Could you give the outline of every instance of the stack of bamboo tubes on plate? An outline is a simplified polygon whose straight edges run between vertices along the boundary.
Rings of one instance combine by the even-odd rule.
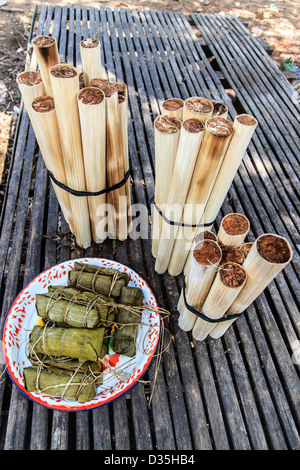
[[[211,229],[236,173],[257,125],[256,119],[246,114],[238,115],[233,122],[227,119],[228,109],[224,103],[200,97],[191,97],[184,101],[176,98],[167,99],[162,105],[162,114],[155,119],[154,126],[155,150],[155,205],[153,209],[152,236],[152,253],[155,259],[155,270],[160,274],[168,271],[170,275],[176,276],[183,271],[190,254],[193,241],[198,233]]]
[[[214,338],[220,338],[230,326],[249,306],[292,259],[292,252],[289,242],[284,238],[278,235],[269,233],[261,235],[254,241],[244,242],[250,228],[249,220],[242,214],[233,213],[225,216],[222,220],[217,235],[210,231],[206,231],[196,236],[189,265],[186,271],[184,284],[178,304],[179,317],[178,321],[180,328],[186,331],[192,330],[192,334],[195,340],[204,340],[208,335]]]
[[[27,111],[62,211],[71,231],[75,236],[77,245],[86,250],[92,242],[101,243],[108,237],[123,240],[127,239],[129,221],[128,213],[131,205],[131,190],[128,177],[129,165],[127,117],[128,107],[126,83],[120,82],[109,83],[104,77],[105,73],[101,63],[100,41],[95,38],[84,39],[80,45],[83,73],[83,83],[81,87],[80,72],[71,65],[61,63],[55,38],[47,36],[37,36],[32,42],[39,67],[39,71],[26,71],[18,75],[17,80],[24,104]],[[116,190],[109,189],[116,184]]]

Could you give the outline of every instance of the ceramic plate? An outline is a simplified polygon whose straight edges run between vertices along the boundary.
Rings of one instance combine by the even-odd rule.
[[[108,368],[104,371],[103,384],[98,386],[96,397],[92,400],[84,403],[51,397],[39,392],[30,393],[25,390],[22,372],[24,368],[31,365],[26,355],[28,338],[33,326],[40,321],[35,308],[35,295],[47,291],[49,285],[67,285],[67,279],[68,271],[73,270],[75,261],[114,269],[128,274],[130,279],[129,286],[142,288],[145,304],[157,308],[157,302],[151,290],[145,281],[131,269],[117,262],[111,260],[96,258],[82,258],[76,260],[72,260],[56,265],[41,273],[28,284],[19,294],[12,305],[5,320],[2,336],[3,355],[7,370],[13,382],[27,397],[49,408],[68,411],[74,411],[91,409],[108,403],[127,392],[145,372],[151,361],[158,345],[160,333],[160,318],[158,312],[145,308],[142,313],[141,324],[138,329],[137,340],[136,356],[132,358],[114,353],[110,348],[108,354],[104,357],[115,371],[121,371],[121,378],[112,373]]]

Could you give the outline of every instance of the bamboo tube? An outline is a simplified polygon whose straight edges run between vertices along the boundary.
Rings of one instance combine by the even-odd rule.
[[[191,263],[191,268],[186,277],[186,300],[189,305],[201,311],[203,304],[211,286],[221,258],[221,252],[220,248],[216,242],[212,240],[205,240],[198,243],[193,250],[193,257]],[[188,310],[185,306],[182,289],[177,308],[180,313],[178,321],[179,327],[185,331],[188,331],[192,329],[198,317]]]
[[[225,118],[227,118],[228,113],[228,109],[226,105],[222,102],[221,102],[213,100],[212,99],[213,109],[212,117],[217,117],[217,116]]]
[[[189,271],[191,263],[193,256],[193,251],[196,245],[201,241],[206,239],[216,241],[217,243],[217,238],[215,234],[211,231],[206,230],[198,233],[195,237],[193,241],[192,247],[189,251],[188,257],[184,267],[184,273],[186,276]]]
[[[40,71],[25,71],[17,75],[17,82],[24,104],[26,110],[31,120],[32,109],[31,105],[34,99],[40,96],[45,95],[45,90]]]
[[[285,268],[292,258],[292,250],[288,241],[283,237],[273,234],[263,234],[255,241],[246,259],[243,264],[248,276],[247,282],[242,294],[236,300],[230,308],[230,313],[242,313],[258,296],[277,275]]]
[[[220,268],[216,276],[202,308],[202,313],[208,317],[214,319],[222,318],[223,316],[244,287],[247,277],[246,270],[240,265],[233,263],[227,263]],[[210,332],[214,329],[216,323],[210,323],[198,317],[192,331],[193,338],[200,341],[205,339]]]
[[[129,155],[128,132],[128,102],[127,85],[122,82],[115,82],[118,92],[118,98],[120,115],[121,137],[121,143],[122,151],[124,162],[124,168],[125,174],[129,169]],[[132,220],[131,213],[131,189],[130,178],[128,178],[125,184],[125,190],[127,201],[127,212],[128,226]]]
[[[292,258],[292,250],[288,241],[284,238],[274,234],[263,234],[254,242],[247,256],[243,266],[247,273],[247,281],[244,288],[230,307],[227,313],[228,315],[232,314],[241,313],[246,310],[249,306],[263,291],[278,274],[288,265]],[[221,337],[235,320],[233,319],[216,325],[210,335],[215,338]]]
[[[100,41],[95,38],[85,38],[80,43],[80,49],[82,62],[82,66],[84,79],[84,83],[85,87],[89,87],[92,79],[103,78],[103,73],[101,61],[101,48]]]
[[[119,106],[119,95],[118,88],[115,83],[110,83],[104,80],[93,79],[90,85],[101,89],[105,93],[106,113],[106,157],[107,179],[107,186],[109,187],[119,182],[124,178],[127,168],[125,170],[125,158],[123,152],[123,140],[121,126],[121,120]],[[114,217],[110,217],[109,230],[111,237],[123,240],[127,239],[128,233],[127,204],[126,189],[124,185],[118,189],[109,192],[107,200],[113,207],[115,211]]]
[[[163,116],[159,116],[155,119],[154,124],[155,156],[155,202],[160,208],[162,210],[164,209],[163,205],[167,204],[172,178],[174,166],[182,125],[182,121],[178,118],[168,115]],[[156,257],[159,243],[162,223],[161,217],[154,207],[152,226],[152,253],[154,257]]]
[[[167,100],[165,100],[162,104],[162,115],[171,115],[180,119],[182,119],[183,115],[184,100],[177,98],[171,98]]]
[[[242,214],[234,213],[227,214],[222,220],[217,235],[219,244],[224,245],[229,245],[239,247],[243,242],[249,231],[250,227],[250,223],[247,217]]]
[[[54,101],[52,97],[46,95],[34,99],[32,103],[31,120],[32,126],[47,169],[53,174],[56,179],[66,186],[67,182],[61,146],[57,121]],[[52,183],[59,203],[64,216],[72,232],[73,226],[73,219],[69,193],[60,188],[54,183]]]
[[[80,120],[83,155],[87,191],[95,192],[106,188],[106,133],[105,98],[104,94],[100,89],[92,87],[86,87],[78,94],[78,105]],[[99,211],[99,207],[106,204],[106,193],[101,195],[88,197],[89,212],[91,224],[92,236],[95,243],[101,243],[107,238],[107,233],[103,224],[104,215],[104,211]]]
[[[166,208],[164,212],[168,219],[176,222],[180,222],[184,205],[200,147],[204,132],[204,126],[200,120],[193,118],[183,122],[180,135],[172,177],[170,185]],[[161,223],[161,231],[155,266],[155,272],[162,273],[167,270],[175,238],[178,230],[178,226],[171,225],[162,220]]]
[[[197,161],[187,197],[182,219],[183,223],[192,225],[198,224],[202,217],[205,206],[213,187],[233,132],[233,123],[223,118],[215,117],[207,120],[205,124],[205,131]],[[181,273],[183,269],[197,229],[190,227],[180,227],[177,233],[177,238],[174,244],[173,251],[168,268],[169,274],[175,276]]]
[[[33,50],[36,55],[38,63],[45,89],[46,95],[53,96],[52,92],[51,81],[49,73],[49,69],[53,66],[60,63],[59,54],[56,40],[54,37],[44,36],[37,36],[32,40]]]
[[[234,119],[233,128],[234,129],[231,141],[226,153],[219,172],[210,195],[203,215],[202,222],[203,223],[215,220],[223,203],[234,178],[254,132],[258,124],[256,119],[246,114],[241,114]]]
[[[184,120],[192,118],[196,118],[200,120],[204,123],[212,116],[213,110],[213,105],[211,101],[205,98],[199,97],[191,97],[186,99],[184,103],[183,114],[182,119]]]
[[[81,191],[85,191],[86,187],[81,137],[80,124],[77,97],[79,90],[79,74],[75,67],[65,64],[59,64],[51,67],[50,71],[51,83],[55,105],[58,125],[64,162],[67,182],[68,186],[74,190]],[[73,216],[73,231],[78,245],[83,248],[88,248],[91,243],[91,237],[89,213],[87,198],[70,195],[71,204]]]

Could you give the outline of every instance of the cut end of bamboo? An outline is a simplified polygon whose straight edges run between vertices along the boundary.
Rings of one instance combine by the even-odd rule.
[[[185,120],[182,125],[188,133],[199,133],[203,131],[204,130],[204,126],[202,122],[198,119],[194,118],[190,118],[190,119]]]
[[[223,255],[219,246],[216,241],[211,240],[207,239],[201,241],[196,244],[193,250],[193,257],[196,262],[201,265],[208,266],[215,266],[219,264]]]
[[[32,40],[32,44],[37,47],[40,48],[47,48],[52,47],[55,43],[56,45],[56,39],[53,37],[41,35],[36,37]]]
[[[264,234],[258,238],[256,243],[258,252],[261,257],[269,263],[278,265],[282,264],[284,265],[290,261],[292,257],[292,251],[290,246],[287,240],[280,236],[273,234]]]
[[[78,100],[81,102],[86,105],[96,105],[102,103],[105,98],[104,92],[98,88],[94,87],[87,87],[83,89],[82,89],[78,95]]]
[[[193,97],[186,99],[184,105],[187,110],[195,113],[204,114],[211,114],[213,111],[213,105],[211,101],[205,98],[199,97]]]
[[[75,67],[69,64],[57,64],[53,66],[52,66],[49,71],[52,76],[59,79],[65,79],[77,77],[79,73]]]
[[[26,71],[19,73],[17,76],[17,83],[20,84],[31,87],[40,84],[42,81],[42,77],[40,72],[38,71]]]
[[[93,87],[100,88],[98,89],[102,90],[106,98],[110,98],[111,97],[116,93],[118,93],[118,91],[117,87],[115,83],[111,83],[104,79],[92,79],[90,82],[90,86]]]
[[[213,117],[217,117],[217,116],[226,118],[228,113],[228,109],[226,105],[222,102],[220,102],[212,100],[213,108],[212,118]]]
[[[238,247],[242,244],[250,229],[250,223],[248,219],[245,215],[237,213],[232,213],[225,215],[222,220],[220,226],[217,236],[219,243],[223,245],[232,245]]]
[[[206,230],[207,231],[202,231],[198,233],[195,237],[195,244],[196,244],[201,241],[206,240],[212,240],[217,242],[217,237],[212,231]]]
[[[228,287],[233,288],[238,288],[240,287],[246,282],[247,276],[245,269],[239,264],[235,263],[225,263],[221,268],[219,274],[220,272],[220,279],[223,284]]]
[[[94,48],[95,48],[99,46],[100,44],[99,40],[95,38],[87,38],[83,40],[82,40],[80,44],[83,48],[89,48],[87,49]]]
[[[174,134],[178,132],[179,132],[182,126],[182,122],[180,119],[170,115],[164,115],[166,116],[161,115],[156,118],[155,123],[155,128],[160,132],[166,134]]]
[[[170,98],[162,103],[162,109],[164,114],[171,114],[176,113],[183,109],[184,105],[184,100],[177,98]]]
[[[213,134],[220,137],[225,137],[230,136],[233,132],[233,123],[230,121],[224,118],[218,116],[216,117],[212,117],[207,120],[205,124],[206,129],[212,133]]]
[[[42,113],[46,113],[51,111],[56,108],[55,107],[54,99],[50,96],[46,95],[35,98],[32,103],[32,108],[37,112]]]
[[[237,115],[236,120],[241,124],[247,126],[257,126],[258,123],[256,119],[250,115],[244,114],[242,114],[238,116]]]
[[[221,265],[225,264],[229,262],[235,262],[233,263],[243,264],[245,258],[243,252],[238,248],[234,246],[230,245],[222,245],[221,248],[222,254],[222,258],[220,263]]]

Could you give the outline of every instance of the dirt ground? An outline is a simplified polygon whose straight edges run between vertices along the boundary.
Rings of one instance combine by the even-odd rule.
[[[6,1],[0,1],[0,205],[5,187],[5,182],[11,158],[15,128],[20,106],[20,95],[16,82],[17,73],[24,71],[28,37],[34,8],[37,3],[39,7],[43,4],[63,5],[70,4],[96,7],[101,4],[111,7],[124,7],[142,9],[165,10],[181,11],[187,13],[191,11],[206,13],[236,13],[242,20],[247,22],[249,30],[256,36],[265,38],[274,49],[272,57],[279,67],[281,60],[291,57],[297,66],[300,66],[300,25],[299,20],[300,4],[299,0],[281,0],[273,4],[263,0],[242,1],[218,0],[153,0],[136,0],[116,1],[102,0],[98,2],[93,2],[72,0],[65,2],[54,0],[50,2],[24,0]]]

